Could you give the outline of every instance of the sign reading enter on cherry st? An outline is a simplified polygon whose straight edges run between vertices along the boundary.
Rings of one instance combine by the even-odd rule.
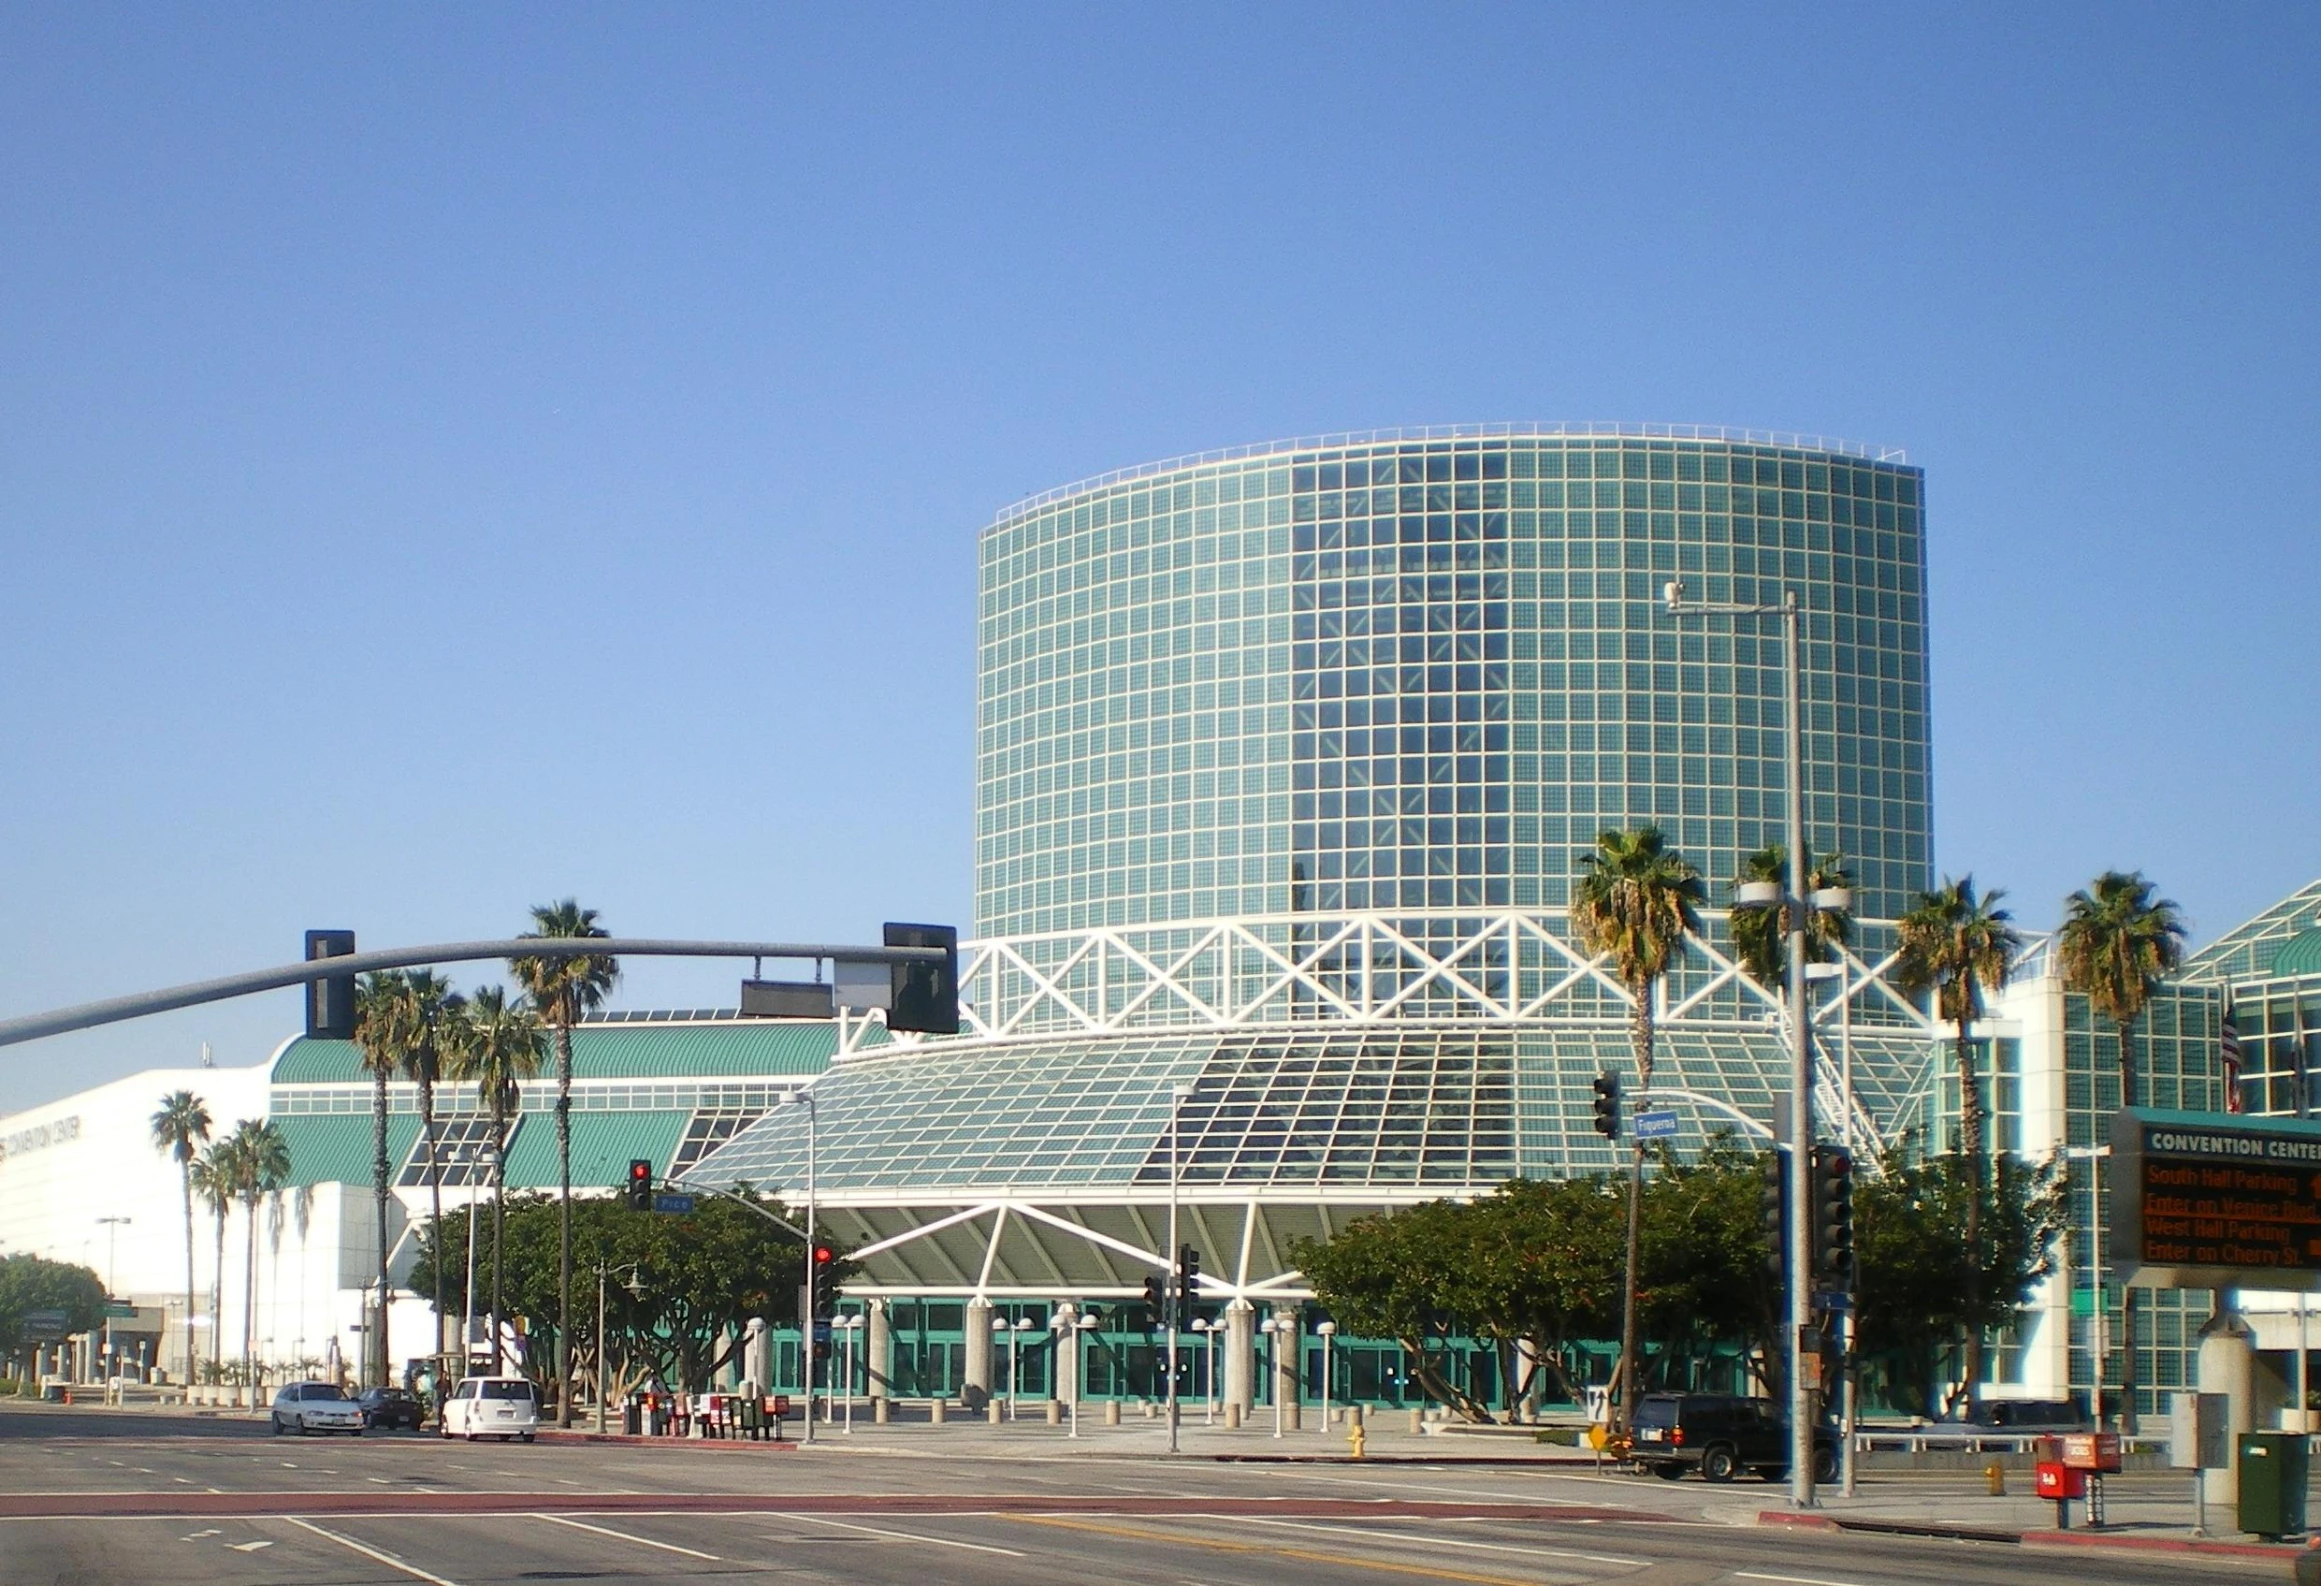
[[[2131,1271],[2122,1281],[2154,1287],[2321,1290],[2321,1122],[2125,1108],[2115,1115],[2107,1174],[2113,1219],[2106,1238],[2110,1257]]]

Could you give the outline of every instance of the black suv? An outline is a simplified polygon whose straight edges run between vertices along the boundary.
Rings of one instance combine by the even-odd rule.
[[[1790,1451],[1789,1421],[1769,1401],[1726,1395],[1687,1393],[1645,1396],[1639,1404],[1633,1430],[1632,1457],[1664,1480],[1677,1480],[1696,1465],[1706,1481],[1728,1483],[1745,1467],[1770,1481],[1787,1477]],[[1815,1429],[1813,1465],[1816,1482],[1834,1481],[1838,1471],[1836,1438],[1828,1427]]]
[[[414,1396],[399,1389],[387,1388],[371,1388],[363,1391],[356,1400],[366,1413],[369,1427],[391,1429],[402,1425],[414,1431],[420,1430],[424,1416],[424,1408]]]

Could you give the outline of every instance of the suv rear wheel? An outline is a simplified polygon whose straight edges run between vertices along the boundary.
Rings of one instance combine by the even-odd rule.
[[[1839,1463],[1838,1452],[1833,1446],[1817,1445],[1813,1453],[1812,1466],[1815,1483],[1825,1485],[1833,1483],[1839,1478]]]
[[[1729,1483],[1735,1479],[1739,1466],[1736,1452],[1731,1445],[1717,1444],[1705,1449],[1700,1462],[1701,1473],[1708,1482],[1721,1484]]]

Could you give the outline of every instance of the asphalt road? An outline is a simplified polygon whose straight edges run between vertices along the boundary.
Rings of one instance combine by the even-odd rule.
[[[262,1424],[172,1416],[0,1410],[0,1586],[212,1586],[497,1586],[522,1582],[764,1579],[828,1583],[1239,1586],[1460,1582],[1491,1586],[1710,1586],[1975,1586],[1987,1582],[2164,1582],[2283,1579],[2278,1563],[2104,1554],[2082,1556],[1989,1543],[1787,1532],[1740,1523],[1778,1502],[1777,1489],[1717,1489],[1566,1469],[1439,1465],[1251,1465],[1079,1449],[961,1455],[928,1438],[801,1451],[756,1446],[565,1444],[452,1446],[431,1438],[271,1439]]]

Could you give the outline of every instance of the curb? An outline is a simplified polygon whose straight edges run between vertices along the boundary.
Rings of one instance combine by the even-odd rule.
[[[1757,1517],[1757,1525],[1824,1532],[1859,1532],[1994,1543],[2039,1548],[2113,1550],[2167,1554],[2189,1554],[2262,1559],[2293,1559],[2306,1549],[2293,1544],[2238,1543],[2190,1538],[2144,1536],[2088,1531],[2004,1531],[1935,1523],[1762,1510]]]
[[[793,1451],[800,1446],[795,1439],[759,1440],[740,1438],[698,1438],[657,1435],[588,1432],[543,1427],[535,1434],[540,1442],[649,1446],[666,1446],[689,1450],[746,1451]]]

